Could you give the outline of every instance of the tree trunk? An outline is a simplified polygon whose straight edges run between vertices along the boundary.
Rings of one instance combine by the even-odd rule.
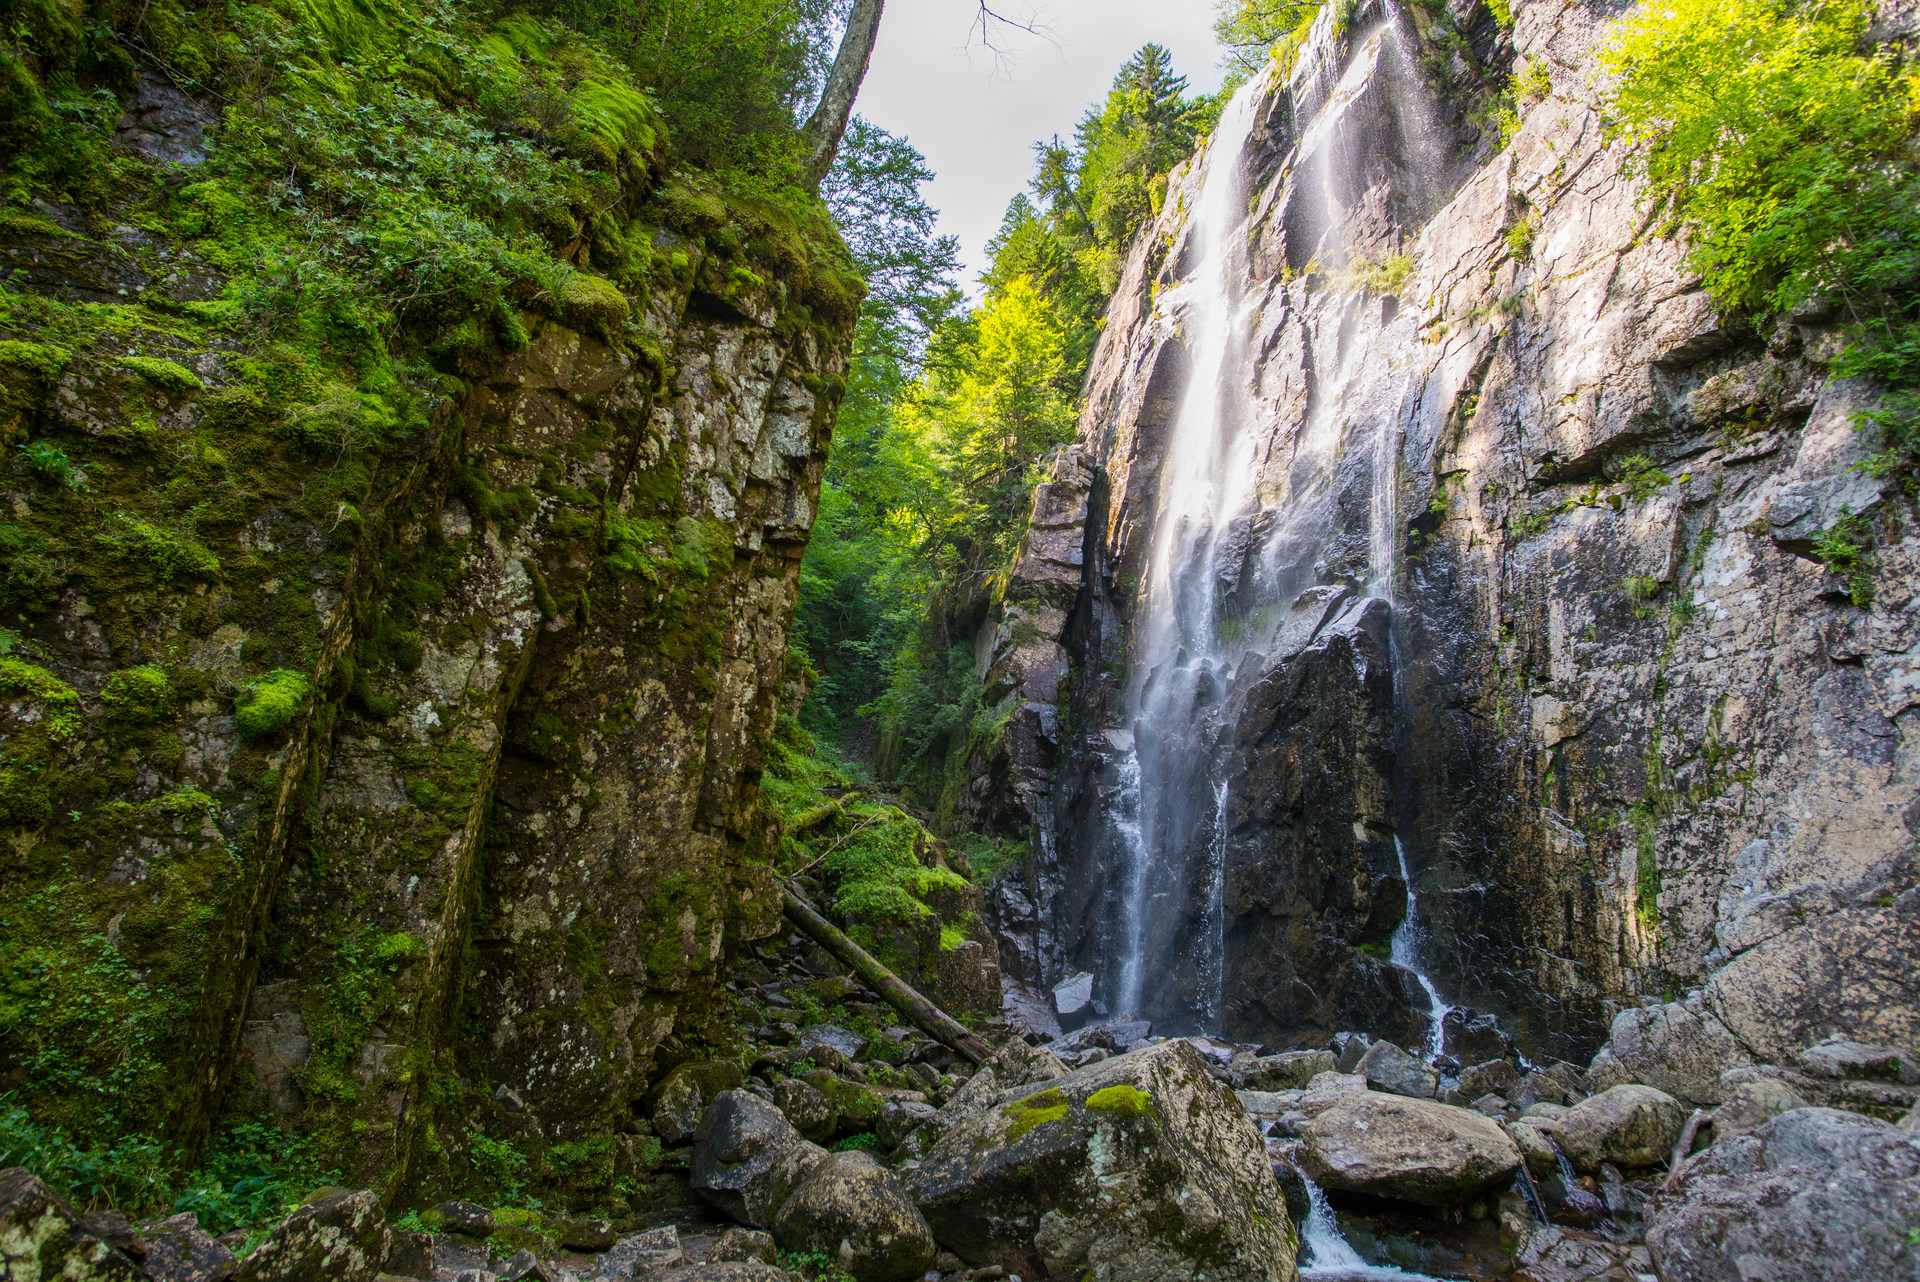
[[[805,174],[809,185],[817,187],[831,169],[856,98],[868,68],[885,0],[855,0],[851,16],[818,106],[804,128],[810,151]]]
[[[925,1032],[978,1066],[992,1056],[992,1048],[932,1003],[912,989],[788,888],[786,892],[785,913],[788,919],[847,966],[872,989]]]

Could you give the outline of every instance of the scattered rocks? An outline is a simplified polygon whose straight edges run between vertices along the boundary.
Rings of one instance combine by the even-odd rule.
[[[1829,1279],[1844,1282],[1911,1276],[1913,1266],[1912,1226],[1920,1221],[1920,1135],[1875,1118],[1823,1108],[1804,1108],[1784,1113],[1749,1134],[1718,1143],[1693,1157],[1681,1168],[1673,1190],[1655,1199],[1646,1240],[1662,1282],[1709,1282],[1753,1278]]]
[[[1237,1102],[1187,1042],[1175,1040],[1115,1057],[1015,1095],[946,1134],[911,1178],[911,1188],[937,1239],[974,1267],[996,1266],[1027,1277],[1088,1272],[1137,1279],[1186,1279],[1203,1260],[1210,1278],[1278,1281],[1293,1276],[1294,1246],[1263,1142]]]
[[[695,1137],[691,1170],[691,1187],[733,1219],[767,1229],[774,1215],[813,1164],[825,1157],[825,1151],[805,1140],[775,1106],[743,1091],[725,1091],[710,1104]]]
[[[1432,1207],[1446,1207],[1468,1201],[1494,1185],[1511,1179],[1524,1161],[1520,1147],[1497,1123],[1466,1109],[1409,1097],[1367,1092],[1337,1102],[1314,1117],[1303,1135],[1300,1164],[1307,1175],[1326,1190],[1360,1193]]]
[[[1501,1094],[1513,1088],[1520,1081],[1520,1074],[1514,1065],[1505,1060],[1494,1060],[1468,1067],[1460,1076],[1458,1090],[1469,1099],[1475,1099],[1488,1094]]]
[[[850,1062],[856,1061],[864,1055],[866,1047],[865,1039],[851,1030],[832,1024],[817,1024],[801,1028],[796,1042],[797,1046],[810,1052],[824,1046],[833,1050]]]
[[[1416,1098],[1432,1099],[1438,1091],[1439,1074],[1419,1059],[1390,1042],[1382,1041],[1373,1044],[1359,1060],[1354,1071],[1374,1087],[1383,1091]]]
[[[266,1241],[240,1261],[232,1276],[239,1282],[374,1282],[382,1270],[391,1242],[378,1196],[367,1190],[327,1189],[319,1192],[272,1229]]]
[[[600,1257],[598,1275],[602,1279],[625,1279],[642,1275],[650,1270],[676,1267],[688,1262],[675,1225],[665,1225],[620,1239]]]
[[[790,1282],[790,1275],[785,1271],[771,1265],[755,1261],[714,1262],[709,1261],[670,1270],[647,1278],[647,1282]]]
[[[1608,1161],[1623,1168],[1648,1167],[1666,1162],[1687,1120],[1687,1110],[1671,1096],[1652,1087],[1621,1084],[1579,1103],[1554,1122],[1553,1136],[1577,1169],[1587,1174],[1597,1171]]]
[[[917,1282],[937,1254],[932,1231],[898,1179],[868,1153],[853,1151],[833,1154],[816,1164],[773,1219],[773,1237],[787,1250],[836,1253],[857,1282]]]

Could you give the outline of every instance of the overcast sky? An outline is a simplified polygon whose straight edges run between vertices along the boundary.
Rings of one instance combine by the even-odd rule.
[[[985,264],[984,246],[999,224],[1008,201],[1025,187],[1033,168],[1032,144],[1058,133],[1066,138],[1089,103],[1105,95],[1119,66],[1141,45],[1155,41],[1171,49],[1175,70],[1189,78],[1193,90],[1211,92],[1221,81],[1210,0],[994,0],[996,12],[1032,18],[1051,38],[999,28],[992,38],[1004,50],[999,58],[981,46],[974,24],[978,0],[895,0],[887,5],[870,69],[855,109],[860,115],[912,141],[938,176],[928,189],[930,202],[942,213],[942,231],[960,236],[968,288]]]

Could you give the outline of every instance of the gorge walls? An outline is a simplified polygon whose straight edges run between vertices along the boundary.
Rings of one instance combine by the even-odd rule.
[[[106,214],[45,200],[0,225],[8,311],[0,326],[8,433],[82,470],[79,479],[19,462],[4,484],[8,559],[0,744],[5,776],[0,945],[10,984],[0,1007],[0,1087],[76,1136],[143,1132],[192,1151],[224,1112],[311,1136],[351,1183],[436,1188],[469,1161],[475,1133],[538,1155],[571,1144],[548,1168],[602,1189],[645,1174],[631,1132],[648,1083],[688,1054],[687,1038],[727,1037],[723,958],[780,920],[769,864],[778,827],[756,792],[765,750],[789,697],[787,633],[861,288],[832,225],[727,192],[696,173],[668,175],[657,118],[595,230],[577,225],[548,273],[561,282],[413,354],[411,389],[363,381],[233,301],[256,266],[246,235],[273,218],[246,187],[206,164],[218,112],[142,71],[114,143],[132,183]]]
[[[1780,1060],[1833,1031],[1894,1047],[1920,1047],[1920,899],[1915,863],[1916,548],[1906,498],[1856,467],[1874,444],[1854,424],[1875,389],[1830,376],[1840,317],[1813,311],[1759,328],[1715,309],[1603,127],[1597,45],[1624,5],[1517,2],[1509,28],[1483,5],[1324,8],[1300,44],[1243,93],[1252,119],[1242,138],[1224,127],[1171,186],[1160,220],[1136,243],[1089,378],[1078,440],[1056,457],[981,669],[1010,727],[998,759],[976,763],[976,809],[1033,819],[1032,856],[994,903],[1003,959],[1042,984],[1088,969],[1108,1010],[1121,1003],[1130,869],[1125,823],[1142,732],[1142,692],[1184,673],[1193,770],[1222,788],[1219,808],[1147,855],[1189,874],[1155,888],[1139,1014],[1285,1047],[1351,1028],[1419,1044],[1430,1000],[1390,947],[1416,890],[1419,963],[1464,1027],[1490,1013],[1528,1055],[1585,1058],[1618,1008],[1691,989],[1753,1055]],[[1247,446],[1198,554],[1165,529],[1183,402],[1199,365],[1191,283],[1206,262],[1193,228],[1209,169],[1238,167],[1247,215],[1235,230],[1244,340],[1213,427]],[[1211,636],[1142,660],[1162,580],[1207,575]],[[1871,580],[1843,581],[1813,553],[1870,527]],[[1886,9],[1874,38],[1912,40],[1912,21]]]

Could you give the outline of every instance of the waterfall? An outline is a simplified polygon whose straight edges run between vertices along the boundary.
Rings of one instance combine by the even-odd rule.
[[[1166,302],[1184,308],[1184,334],[1192,368],[1168,441],[1156,541],[1152,548],[1128,697],[1133,744],[1121,768],[1124,813],[1117,821],[1125,865],[1116,1002],[1122,1011],[1141,1011],[1146,961],[1159,912],[1191,896],[1189,854],[1200,841],[1209,903],[1200,915],[1216,928],[1203,931],[1202,948],[1213,955],[1218,947],[1221,829],[1227,798],[1226,783],[1206,779],[1212,712],[1224,692],[1238,648],[1222,637],[1215,587],[1216,555],[1253,502],[1254,444],[1247,408],[1246,200],[1240,158],[1255,122],[1263,82],[1244,85],[1224,110],[1208,149],[1189,229],[1194,272]],[[1204,1022],[1218,1011],[1220,958],[1209,954],[1197,961],[1195,980],[1212,991],[1191,993],[1186,1003],[1190,1020]]]
[[[1306,647],[1321,626],[1375,627],[1392,613],[1402,534],[1397,505],[1403,371],[1370,357],[1397,310],[1361,284],[1386,250],[1367,200],[1383,180],[1349,109],[1364,94],[1391,100],[1398,142],[1411,158],[1404,184],[1418,205],[1434,186],[1423,171],[1444,148],[1434,141],[1424,87],[1409,67],[1396,11],[1377,2],[1364,5],[1369,30],[1348,40],[1326,10],[1290,92],[1310,99],[1288,163],[1283,215],[1268,195],[1250,202],[1244,155],[1276,87],[1264,76],[1242,87],[1228,103],[1188,185],[1184,224],[1168,258],[1180,275],[1154,299],[1156,323],[1179,337],[1187,372],[1158,446],[1157,507],[1132,601],[1131,645],[1121,715],[1106,733],[1114,764],[1104,832],[1113,891],[1105,948],[1112,979],[1103,987],[1114,1009],[1151,1018],[1166,1031],[1224,1032],[1228,889],[1236,804],[1228,767],[1244,693],[1267,671]],[[1418,977],[1434,1019],[1432,1054],[1438,1054],[1446,1005],[1425,970],[1411,899],[1408,925],[1394,937],[1392,959]],[[1282,326],[1302,335],[1294,378],[1305,394],[1279,415],[1265,365]],[[1257,279],[1249,250],[1249,204],[1261,207],[1263,256],[1284,240],[1293,269]],[[1311,603],[1324,606],[1297,637],[1287,628]],[[1374,832],[1390,820],[1378,809],[1362,817]]]
[[[1420,954],[1426,938],[1418,922],[1418,894],[1415,889],[1404,846],[1396,833],[1394,842],[1401,877],[1405,881],[1407,903],[1405,916],[1391,937],[1390,960],[1413,974],[1429,1000],[1430,1025],[1425,1057],[1430,1062],[1443,1053],[1445,1040],[1444,1019],[1452,1007],[1445,1002],[1425,968]]]
[[[1411,1273],[1392,1266],[1370,1265],[1345,1238],[1335,1220],[1323,1190],[1310,1180],[1306,1180],[1310,1208],[1307,1220],[1301,1227],[1300,1240],[1302,1251],[1299,1273],[1301,1278],[1321,1282],[1436,1282],[1423,1274]]]

